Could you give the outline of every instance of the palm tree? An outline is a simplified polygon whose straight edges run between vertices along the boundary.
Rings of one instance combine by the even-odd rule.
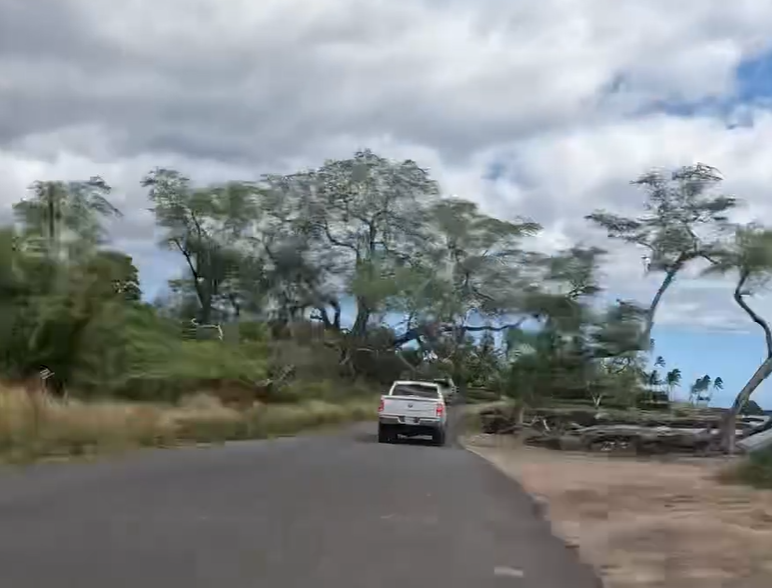
[[[713,386],[714,390],[723,390],[724,386],[724,385],[723,381],[721,377],[717,377],[713,382]]]
[[[697,379],[696,379],[691,388],[689,402],[695,404],[709,404],[711,399],[710,388],[713,379],[707,374],[702,377]]]
[[[658,370],[654,369],[648,374],[647,378],[647,382],[648,386],[654,389],[658,388],[663,383]]]
[[[666,367],[666,363],[663,357],[661,356],[657,356],[654,363],[654,366],[657,367],[665,368]]]
[[[675,368],[667,372],[666,376],[665,381],[668,391],[668,395],[669,399],[672,399],[673,392],[676,387],[680,386],[682,378],[682,374],[679,368]]]

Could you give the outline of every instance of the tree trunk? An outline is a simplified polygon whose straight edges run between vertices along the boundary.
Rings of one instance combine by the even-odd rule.
[[[340,332],[341,328],[341,314],[342,310],[340,304],[335,300],[330,303],[334,310],[334,314],[332,323],[332,327],[336,332]]]
[[[366,334],[367,323],[368,324],[370,316],[370,310],[366,302],[363,298],[359,297],[357,299],[357,313],[351,332],[354,337],[361,338]]]
[[[726,451],[731,454],[735,452],[735,439],[736,421],[738,416],[747,403],[753,393],[758,387],[772,372],[772,357],[768,357],[759,367],[737,396],[722,425],[722,444]]]
[[[199,297],[200,307],[201,305],[199,317],[200,316],[199,321],[201,325],[208,325],[211,323],[212,307],[211,299],[208,297]]]
[[[516,425],[520,428],[523,424],[525,419],[525,415],[526,407],[524,403],[520,402],[517,407],[516,420]]]
[[[741,274],[733,295],[735,301],[751,319],[755,323],[763,330],[765,336],[765,340],[767,351],[767,358],[772,357],[772,330],[764,319],[759,315],[745,302],[744,298],[743,289],[750,276],[749,272],[746,271]]]
[[[232,294],[229,295],[229,300],[233,309],[235,318],[237,321],[240,317],[241,308],[236,296]]]
[[[683,262],[679,260],[668,270],[664,279],[654,296],[646,313],[646,320],[643,341],[647,349],[649,349],[656,311],[666,291],[672,284],[678,272],[683,267]]]
[[[735,435],[737,418],[749,400],[752,394],[758,387],[772,372],[772,331],[767,322],[750,307],[744,300],[743,289],[749,277],[749,273],[745,270],[741,274],[734,292],[734,300],[764,332],[767,349],[767,358],[757,369],[748,382],[737,396],[722,426],[721,439],[723,448],[730,454],[735,453]]]

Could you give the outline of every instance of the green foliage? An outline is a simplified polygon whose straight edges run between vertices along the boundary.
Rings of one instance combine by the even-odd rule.
[[[36,181],[31,188],[32,197],[20,201],[14,205],[15,218],[21,223],[28,247],[43,254],[58,259],[78,258],[90,252],[94,246],[104,241],[106,234],[101,219],[111,216],[121,216],[120,211],[111,204],[107,198],[112,188],[101,178],[96,176],[86,181],[66,182],[54,181]]]
[[[183,271],[152,306],[142,302],[138,271],[129,255],[106,248],[105,219],[120,214],[108,201],[109,187],[99,178],[76,183],[40,182],[15,209],[20,230],[0,230],[0,356],[0,376],[11,379],[33,379],[44,365],[77,397],[173,401],[202,389],[248,404],[256,399],[288,405],[316,398],[334,401],[379,390],[397,377],[452,377],[460,385],[533,405],[556,400],[576,400],[596,404],[631,404],[657,388],[679,386],[681,372],[644,372],[642,353],[654,313],[626,300],[607,304],[599,275],[605,251],[576,245],[550,255],[533,251],[530,242],[541,227],[528,218],[492,218],[471,201],[444,197],[430,173],[411,160],[392,161],[365,149],[350,157],[288,175],[266,175],[256,182],[233,181],[200,186],[176,170],[154,169],[143,180],[164,245],[177,253]],[[589,216],[613,237],[648,248],[654,269],[672,276],[691,259],[715,256],[716,267],[735,268],[742,263],[701,233],[701,228],[723,226],[734,199],[709,194],[719,179],[712,167],[692,165],[670,175],[646,174],[638,181],[649,193],[645,212],[631,219],[599,211]],[[761,277],[759,248],[743,245],[745,264]],[[345,301],[354,303],[355,315],[350,330],[340,322]],[[398,328],[383,324],[387,312],[405,317]],[[249,435],[243,422],[235,435]],[[764,241],[755,231],[752,243]]]
[[[701,229],[712,225],[720,227],[727,222],[727,215],[737,204],[736,198],[724,195],[715,195],[710,191],[721,183],[722,177],[715,168],[702,164],[681,167],[669,174],[656,170],[645,173],[632,183],[646,190],[647,198],[644,213],[634,218],[620,216],[600,210],[593,212],[587,218],[607,231],[610,238],[622,240],[643,247],[649,256],[649,271],[667,271],[678,269],[687,261],[707,255],[716,249],[718,243],[700,234]]]
[[[768,448],[753,453],[745,459],[739,465],[735,466],[724,472],[722,478],[727,482],[739,482],[763,489],[772,489],[772,448]]]
[[[268,376],[268,350],[264,341],[246,341],[232,347],[220,341],[184,340],[175,322],[160,320],[146,305],[125,308],[112,308],[89,324],[76,364],[78,377],[71,384],[82,393],[97,396],[107,395],[140,400],[175,400],[184,394],[223,385],[254,387]]]
[[[702,164],[697,164],[679,168],[669,173],[654,170],[641,175],[633,184],[644,189],[647,196],[643,213],[634,217],[626,217],[598,209],[586,217],[592,223],[605,230],[609,238],[635,245],[643,249],[646,272],[664,272],[663,282],[649,304],[646,319],[646,326],[642,335],[643,343],[649,343],[657,309],[664,295],[678,275],[686,266],[699,259],[712,260],[712,256],[721,250],[721,239],[715,236],[729,226],[727,214],[739,204],[734,197],[713,194],[713,189],[721,183],[722,177],[716,168]]]
[[[706,269],[706,274],[737,272],[740,276],[745,278],[744,288],[763,287],[769,278],[769,273],[772,268],[772,231],[755,223],[736,227],[733,240],[713,253],[711,266]]]

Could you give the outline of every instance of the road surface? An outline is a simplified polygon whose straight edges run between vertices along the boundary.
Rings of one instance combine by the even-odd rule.
[[[377,445],[373,425],[363,425],[341,434],[232,444],[221,448],[155,451],[89,464],[52,464],[0,472],[0,588],[201,588],[311,588],[482,588],[503,586],[543,588],[585,588],[599,584],[534,514],[529,500],[516,486],[480,458],[452,444],[443,448],[411,443]]]

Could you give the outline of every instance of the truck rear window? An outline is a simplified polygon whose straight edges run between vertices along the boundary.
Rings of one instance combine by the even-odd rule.
[[[390,394],[394,396],[410,396],[430,399],[439,398],[440,394],[436,385],[406,384],[397,384]]]

